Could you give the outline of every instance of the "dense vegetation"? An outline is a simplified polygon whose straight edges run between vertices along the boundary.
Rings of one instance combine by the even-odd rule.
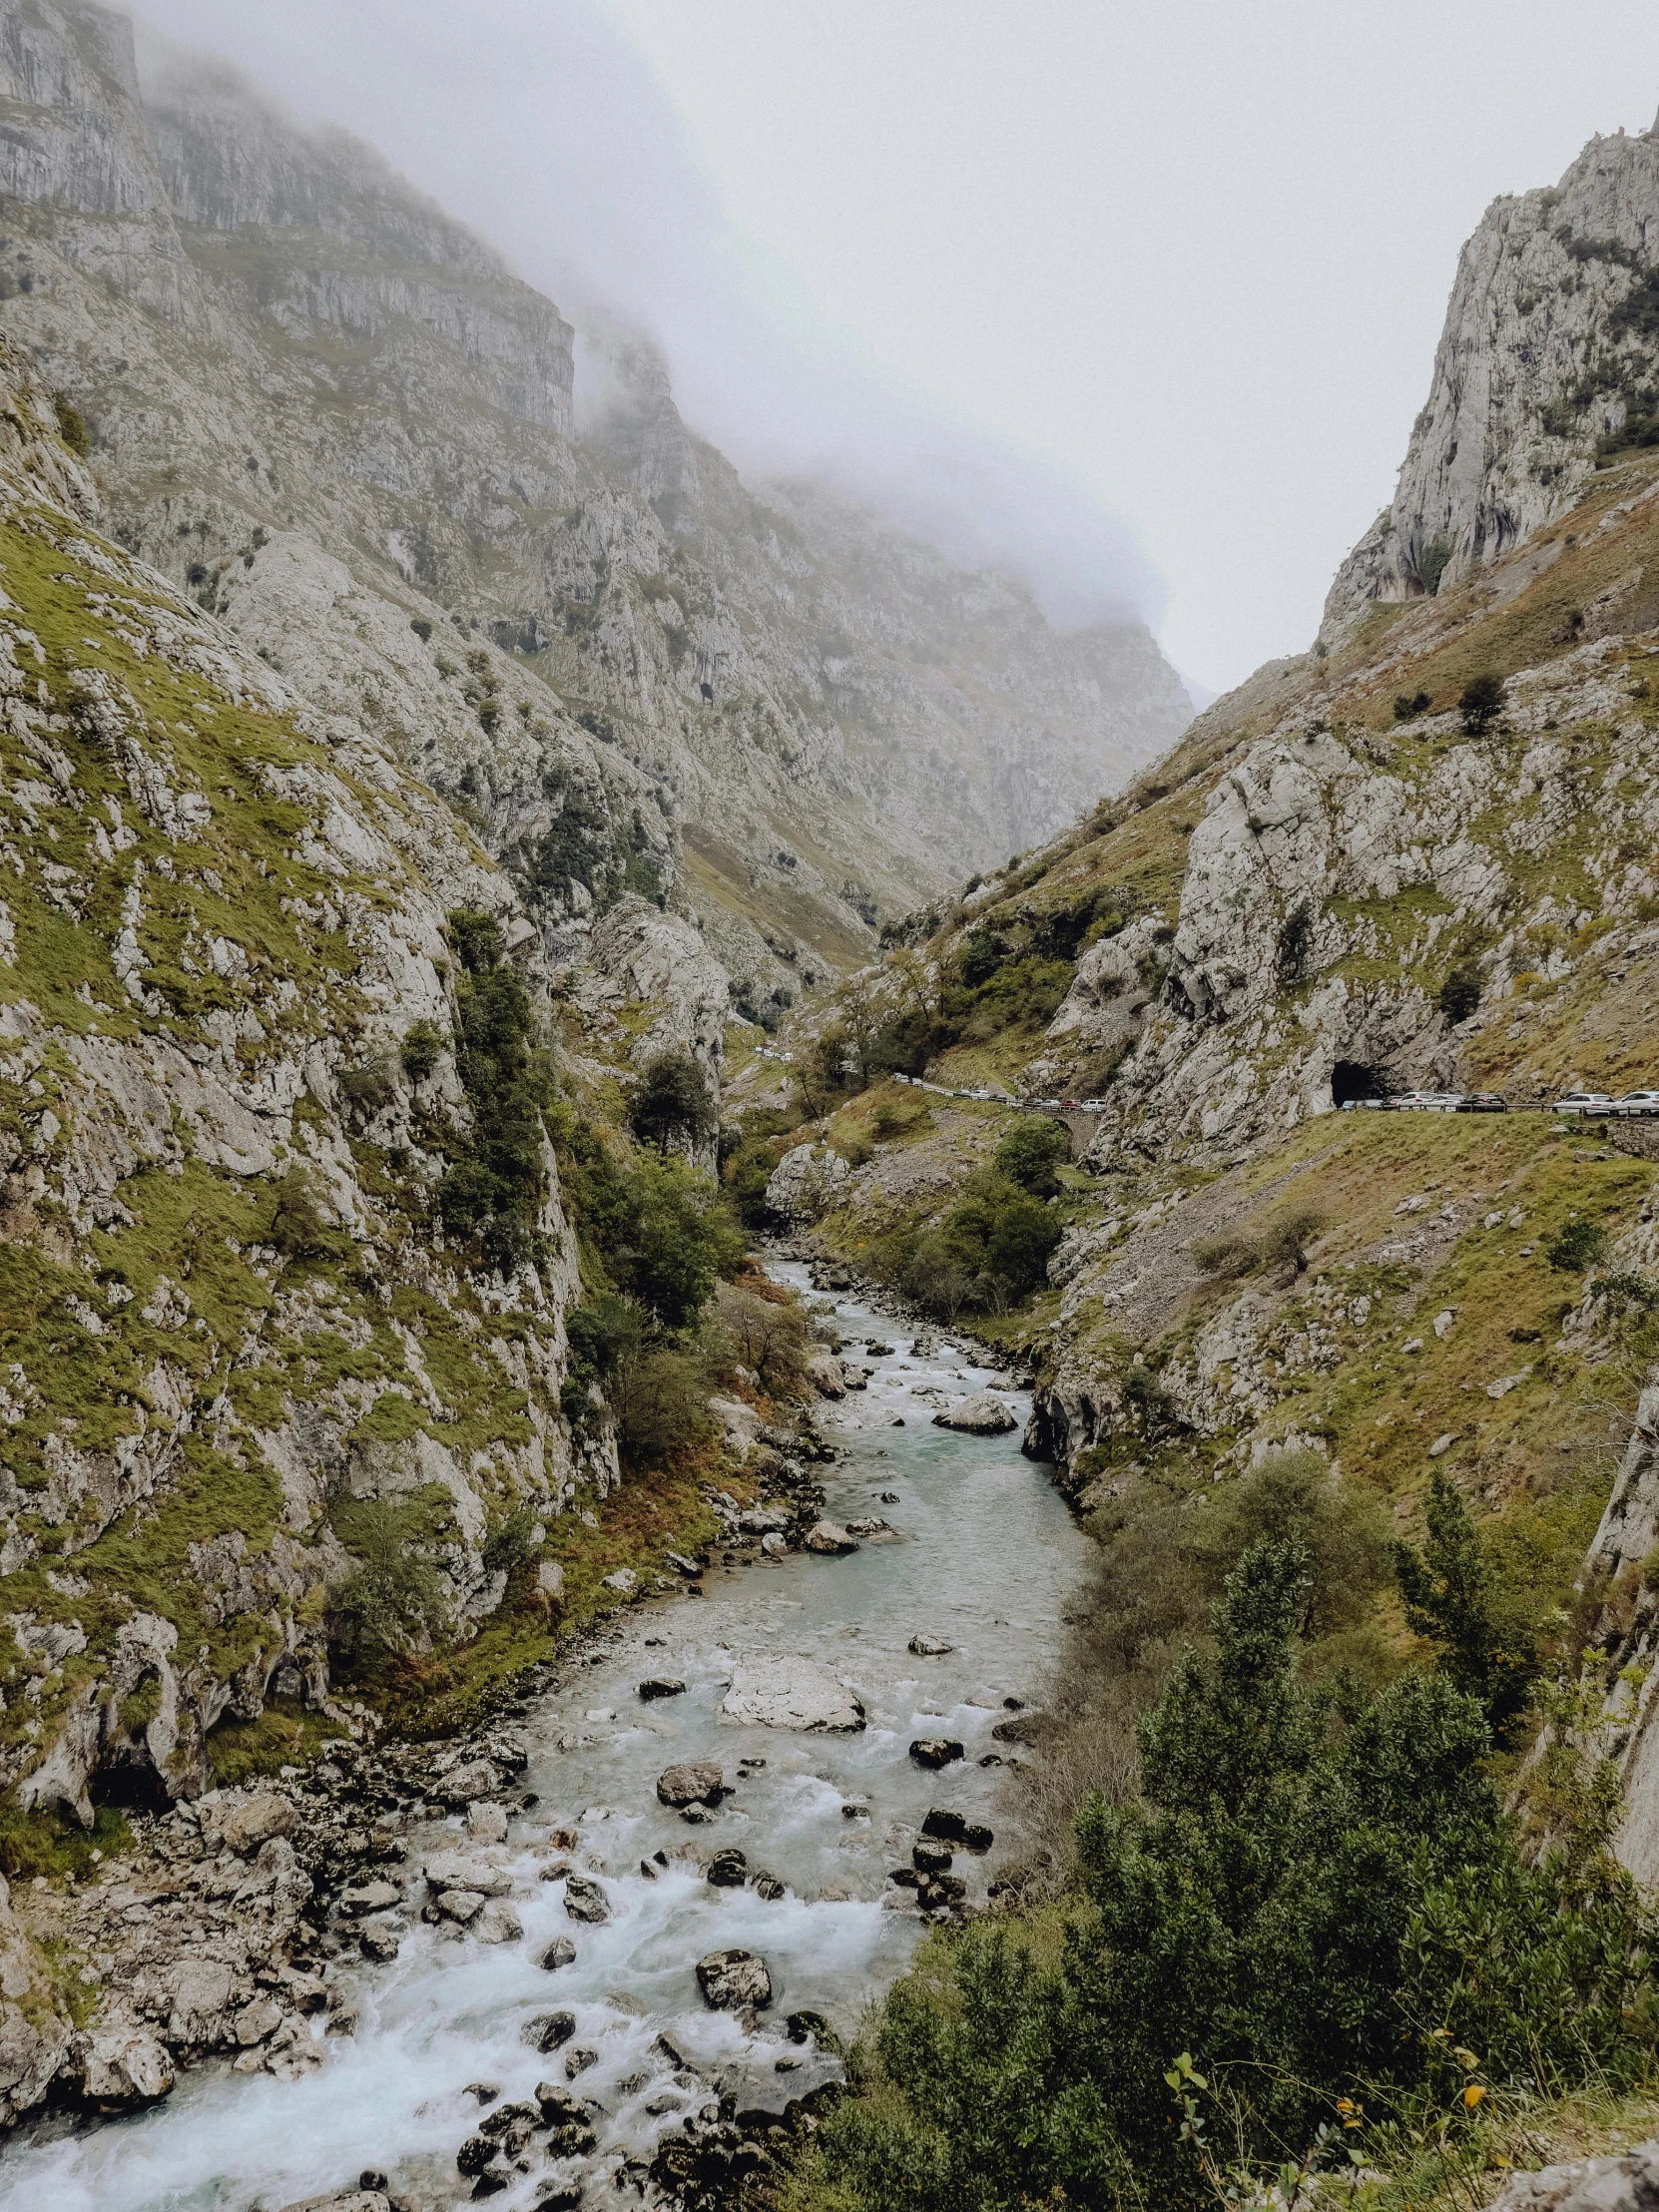
[[[1606,1853],[1607,1806],[1530,1864],[1489,1772],[1494,1721],[1501,1727],[1513,1677],[1494,1659],[1477,1547],[1453,1492],[1443,1494],[1425,1558],[1401,1557],[1408,1592],[1441,1642],[1441,1663],[1365,1692],[1351,1670],[1310,1668],[1308,1655],[1342,1623],[1355,1563],[1363,1585],[1379,1570],[1378,1530],[1354,1523],[1331,1492],[1311,1517],[1307,1468],[1248,1500],[1231,1533],[1264,1524],[1222,1585],[1209,1653],[1189,1644],[1135,1731],[1139,1773],[1127,1788],[1093,1790],[1078,1813],[1073,1877],[1057,1902],[935,1938],[918,1971],[897,1986],[857,2064],[858,2092],[835,2112],[795,2185],[801,2199],[886,2212],[994,2212],[1044,2202],[1119,2212],[1243,2201],[1277,2178],[1293,2197],[1315,2169],[1397,2168],[1436,2135],[1448,2156],[1483,2127],[1487,2095],[1513,2085],[1548,2093],[1588,2079],[1625,2083],[1645,2071],[1652,2052],[1651,1922],[1646,1903]],[[1210,1565],[1228,1545],[1212,1531]]]

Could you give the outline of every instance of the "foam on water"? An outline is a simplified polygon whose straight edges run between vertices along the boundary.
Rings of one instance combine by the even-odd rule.
[[[783,2037],[783,2015],[810,2006],[846,2028],[907,1960],[920,1929],[886,1876],[906,1856],[930,1805],[996,1825],[1002,1774],[979,1766],[1007,1698],[1033,1696],[1057,1647],[1059,1614],[1081,1568],[1085,1545],[1043,1469],[1020,1456],[1017,1436],[973,1437],[930,1426],[934,1408],[993,1380],[955,1347],[914,1359],[909,1328],[841,1299],[834,1318],[845,1336],[894,1344],[891,1356],[848,1353],[873,1369],[869,1386],[823,1415],[842,1454],[824,1474],[832,1517],[884,1517],[896,1533],[837,1560],[800,1554],[705,1577],[706,1596],[643,1604],[520,1724],[539,1806],[512,1826],[524,1941],[491,1946],[416,1922],[391,1965],[351,1969],[345,1993],[360,2015],[357,2034],[324,2039],[322,2066],[293,2083],[201,2067],[152,2112],[54,2140],[18,2138],[0,2158],[0,2212],[245,2212],[350,2186],[365,2166],[434,2204],[464,2199],[453,2156],[481,2115],[467,2084],[487,2081],[510,2101],[563,2074],[564,2051],[541,2056],[520,2039],[529,2015],[560,2007],[577,2015],[571,2048],[597,2053],[572,2090],[602,2105],[597,2156],[559,2169],[543,2162],[494,2203],[506,2212],[530,2205],[554,2177],[584,2175],[595,2203],[622,2155],[640,2156],[727,2083],[744,2103],[781,2102],[823,2077],[824,2061]],[[729,1724],[718,1713],[737,1651],[805,1653],[850,1684],[867,1713],[862,1732],[816,1736]],[[731,1946],[760,1952],[773,1975],[774,2003],[755,2036],[703,2005],[693,1969],[704,1952]],[[670,1762],[715,1758],[735,1791],[710,1823],[691,1829],[655,1799],[655,1778]],[[578,1829],[572,1865],[605,1885],[613,1917],[595,1928],[564,1912],[564,1881],[538,1880],[551,1827]],[[712,1887],[676,1850],[734,1847],[788,1886],[783,1899]],[[933,1774],[907,1757],[916,1736],[960,1738],[967,1759]],[[410,1832],[407,1869],[465,1840],[455,1820]],[[685,1695],[645,1705],[636,1688],[647,1673],[682,1677]],[[534,1961],[558,1935],[575,1941],[576,1962],[550,1973]],[[950,1655],[919,1659],[905,1648],[918,1631],[953,1645]],[[955,1870],[981,1895],[987,1866],[958,1854]],[[806,1270],[785,1263],[774,1274],[806,1292]],[[653,1881],[639,1867],[661,1850],[668,1862]],[[655,2047],[666,2031],[688,2070]],[[1021,1393],[1001,1391],[1023,1418]]]

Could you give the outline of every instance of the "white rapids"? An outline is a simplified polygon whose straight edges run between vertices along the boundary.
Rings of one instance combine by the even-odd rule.
[[[921,1924],[889,1881],[934,1805],[996,1827],[1001,1806],[994,1726],[1041,1689],[1087,1549],[1047,1472],[1021,1456],[1018,1433],[979,1437],[932,1426],[934,1410],[994,1383],[1022,1423],[1029,1403],[939,1332],[925,1357],[911,1356],[917,1329],[840,1297],[832,1318],[870,1382],[820,1415],[840,1456],[823,1472],[830,1517],[890,1524],[842,1558],[798,1553],[706,1575],[702,1600],[682,1594],[636,1605],[514,1726],[531,1753],[522,1783],[540,1802],[513,1821],[508,1847],[523,1940],[492,1945],[414,1920],[394,1963],[343,1970],[357,2032],[324,2039],[320,2067],[293,2082],[203,2065],[151,2112],[64,2132],[61,2122],[18,2135],[0,2157],[0,2212],[257,2212],[353,2186],[371,2168],[414,2205],[447,2207],[471,2196],[454,2156],[482,2115],[468,2084],[487,2083],[507,2102],[564,2073],[570,2051],[594,2053],[571,2092],[595,2105],[596,2153],[558,2166],[542,2158],[492,2202],[500,2212],[528,2212],[556,2181],[582,2182],[591,2207],[611,2200],[611,2178],[724,2088],[774,2109],[826,2077],[833,2063],[784,2033],[786,2015],[808,2007],[846,2030],[907,1962]],[[721,1714],[737,1668],[767,1652],[814,1662],[795,1674],[839,1687],[865,1714],[862,1729],[810,1732],[741,1723]],[[753,2030],[703,2005],[694,1966],[706,1952],[738,1946],[765,1957],[775,1997]],[[717,1761],[731,1792],[708,1823],[690,1827],[655,1797],[656,1776],[672,1762]],[[563,1881],[540,1879],[555,1828],[577,1832],[571,1866],[604,1886],[612,1917],[596,1927],[567,1916]],[[785,1887],[782,1897],[711,1885],[683,1850],[734,1847]],[[520,2039],[527,2018],[560,2007],[576,2013],[567,2048],[542,2056]],[[466,1844],[459,1819],[408,1832],[409,1896],[424,1858]],[[913,1738],[958,1738],[966,1759],[929,1773],[907,1756]],[[981,1899],[998,1852],[956,1855],[955,1870]],[[663,1675],[684,1679],[685,1694],[643,1702],[638,1682]],[[575,1943],[574,1962],[547,1972],[536,1959],[561,1935]],[[772,1272],[812,1299],[805,1268],[779,1262]],[[911,1638],[952,1647],[935,1657],[911,1654]]]

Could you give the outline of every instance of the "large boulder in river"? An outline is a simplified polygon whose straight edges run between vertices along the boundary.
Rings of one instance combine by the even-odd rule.
[[[799,1655],[769,1652],[742,1653],[734,1659],[732,1683],[721,1709],[722,1718],[742,1724],[816,1732],[857,1731],[865,1726],[864,1710],[856,1697],[826,1665]]]
[[[736,2010],[748,2007],[763,2008],[772,2004],[773,1990],[770,1974],[764,1958],[741,1947],[712,1951],[698,1961],[696,1972],[705,2001],[714,2009]]]
[[[659,1777],[656,1788],[660,1802],[676,1809],[684,1809],[693,1805],[717,1803],[724,1793],[723,1770],[717,1763],[704,1761],[679,1763],[668,1768]]]
[[[175,2069],[171,2054],[157,2036],[130,2026],[119,2026],[95,2030],[77,2039],[75,2058],[80,2067],[83,2093],[88,2102],[103,2110],[133,2109],[164,2098],[174,2087]]]
[[[844,1527],[825,1517],[812,1525],[803,1541],[807,1549],[821,1555],[838,1556],[855,1552],[860,1546]]]
[[[805,1371],[807,1378],[822,1395],[838,1400],[845,1394],[846,1379],[840,1362],[831,1352],[820,1349],[807,1360]]]
[[[973,1434],[994,1435],[1008,1432],[1017,1425],[1014,1414],[994,1392],[987,1390],[969,1396],[933,1415],[933,1424]]]

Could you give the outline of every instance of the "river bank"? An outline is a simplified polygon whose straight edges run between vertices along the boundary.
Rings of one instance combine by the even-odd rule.
[[[72,2130],[62,2118],[13,2139],[0,2169],[0,2206],[52,2203],[67,2212],[250,2212],[384,2174],[398,2200],[420,2208],[498,2193],[505,2210],[641,2184],[694,2126],[796,2106],[835,2075],[831,2038],[904,1966],[924,1913],[970,1910],[985,1903],[996,1855],[922,1834],[934,1813],[957,1839],[1002,1819],[998,1785],[1011,1750],[995,1733],[1042,1683],[1084,1544],[1043,1470],[1020,1456],[1017,1433],[972,1437],[932,1425],[932,1413],[998,1378],[934,1332],[919,1341],[889,1316],[844,1295],[824,1318],[857,1351],[847,1393],[819,1414],[837,1457],[784,1468],[825,1487],[826,1517],[860,1530],[840,1555],[778,1546],[801,1494],[726,1516],[727,1537],[702,1580],[640,1601],[524,1687],[501,1726],[463,1744],[357,1750],[336,1811],[310,1802],[297,1777],[277,1793],[294,1806],[289,1837],[267,1837],[229,1894],[211,1902],[234,1921],[237,1901],[318,1832],[356,1812],[352,1850],[341,1857],[303,1988],[265,1987],[256,1963],[230,2019],[275,2004],[285,2022],[234,2057],[208,2058],[150,2111]],[[137,1898],[145,1937],[184,1902],[198,1876],[211,1891],[235,1874],[211,1837],[170,1839],[185,1898]],[[748,1951],[764,1970],[765,2001],[708,2002],[698,1963]],[[670,1767],[719,1770],[718,1796],[678,1808],[658,1793]],[[127,1871],[99,1904],[126,1929]],[[799,1694],[830,1687],[847,1712],[812,1712]],[[814,1298],[806,1267],[777,1261],[772,1272]],[[942,1764],[923,1766],[910,1746],[938,1744]]]

